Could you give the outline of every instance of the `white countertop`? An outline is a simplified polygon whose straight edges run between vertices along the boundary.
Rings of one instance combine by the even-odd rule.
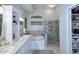
[[[7,46],[0,47],[0,54],[14,54],[19,50],[21,46],[23,46],[24,43],[29,39],[30,35],[26,35],[22,36],[18,41],[13,42],[13,44],[5,45]]]

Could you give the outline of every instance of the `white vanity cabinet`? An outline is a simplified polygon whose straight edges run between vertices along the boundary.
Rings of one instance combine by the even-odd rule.
[[[20,48],[19,49],[16,53],[17,54],[31,54],[31,50],[30,41],[26,41],[28,42],[25,42],[23,46]]]
[[[46,46],[46,40],[45,42],[46,39],[42,36],[33,36],[30,38],[31,42],[31,49],[34,50],[40,50],[45,48]]]
[[[32,40],[31,43],[31,49],[34,50],[38,50],[46,48],[45,47],[45,41],[43,40]]]
[[[15,54],[32,54],[32,51],[35,50],[41,50],[46,48],[47,47],[46,43],[47,45],[47,35],[45,33],[45,36],[40,36],[42,35],[36,36],[31,35],[28,39],[18,50],[18,52],[17,50]]]

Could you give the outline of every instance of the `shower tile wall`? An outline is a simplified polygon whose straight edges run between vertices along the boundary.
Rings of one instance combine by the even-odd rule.
[[[48,22],[52,24],[52,30],[50,31],[48,31],[48,44],[58,44],[59,40],[59,26],[58,21],[50,21]]]

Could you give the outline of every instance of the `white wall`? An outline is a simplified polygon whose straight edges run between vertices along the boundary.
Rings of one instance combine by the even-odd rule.
[[[2,6],[3,8],[3,12],[0,8],[0,14],[3,14],[3,22],[2,27],[3,25],[2,32],[2,36],[6,38],[5,39],[9,41],[11,44],[12,42],[12,37],[13,39],[12,34],[13,36],[12,32],[13,34],[12,29],[12,22],[13,10],[14,10],[19,14],[16,16],[20,17],[19,16],[23,17],[26,16],[23,10],[18,8],[13,5],[4,5]],[[19,31],[17,30],[16,32],[18,33],[17,35],[19,38]],[[18,28],[19,30],[19,25]],[[16,8],[17,8],[17,9],[16,10]]]
[[[27,13],[26,12],[21,5],[17,4],[14,4],[16,5],[12,5],[16,8],[17,8],[17,12],[19,12],[21,17],[23,17],[23,18],[27,16],[29,14]]]
[[[42,8],[39,8],[35,9],[33,13],[29,14],[28,19],[28,23],[27,21],[28,24],[27,25],[28,29],[30,26],[29,25],[30,17],[36,15],[34,16],[38,15],[43,16],[43,21],[44,19],[45,25],[48,21],[52,21],[52,22],[55,28],[56,26],[54,25],[57,25],[53,22],[60,20],[58,18],[57,8],[55,7],[53,8],[44,8],[46,9]],[[49,39],[49,41],[52,41],[52,43],[58,41],[56,40],[60,40],[57,38],[55,38],[59,36],[54,34],[58,34],[60,33],[52,32],[52,31],[48,33]],[[47,31],[46,27],[45,30]],[[53,27],[53,26],[52,25],[52,27]],[[30,27],[30,29],[31,29],[31,28]],[[56,31],[56,28],[55,29]],[[52,28],[52,30],[53,30],[53,29]]]
[[[60,30],[59,28],[60,32],[60,53],[66,53],[64,54],[68,53],[72,53],[72,35],[71,26],[72,28],[71,21],[71,8],[75,5],[69,4],[63,4],[58,6],[59,18],[59,26]]]
[[[20,19],[19,18],[22,18],[24,21],[25,19],[28,14],[28,13],[25,12],[21,5],[15,4],[17,5],[13,5],[14,7],[14,11],[18,14],[15,16],[19,17],[17,18],[18,20],[18,30],[14,32],[19,32],[17,33],[18,35],[19,38],[21,32],[20,31]],[[23,30],[25,29],[24,26],[25,22],[23,22]],[[24,32],[26,31],[22,31]],[[17,15],[18,15],[19,16],[17,16]]]
[[[56,8],[50,9],[51,8],[45,9],[43,9],[39,8],[41,9],[36,9],[34,12],[29,14],[28,17],[28,21],[30,20],[29,19],[30,17],[36,15],[34,16],[38,15],[43,17],[43,20],[47,21],[50,20],[58,20],[58,16]],[[27,25],[28,28],[30,26],[28,25]],[[26,22],[28,23],[29,24],[29,22]]]
[[[58,20],[58,15],[56,7],[53,8],[51,9],[52,8],[44,9],[39,8],[41,9],[36,9],[33,13],[29,14],[29,16],[34,15],[42,15],[43,16],[45,20]]]
[[[4,28],[3,28],[5,33],[5,39],[10,43],[12,43],[12,12],[13,6],[11,5],[4,5],[3,8],[4,11],[3,16],[3,27],[6,27]]]

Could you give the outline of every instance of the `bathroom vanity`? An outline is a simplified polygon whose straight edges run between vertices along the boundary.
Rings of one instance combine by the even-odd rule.
[[[16,53],[17,54],[32,54],[34,50],[41,50],[45,48],[46,48],[46,44],[45,37],[43,36],[36,36],[30,35],[28,39],[20,48]]]
[[[33,34],[30,38],[31,42],[31,49],[34,50],[41,50],[46,48],[47,46],[47,40],[46,42],[47,38],[47,35],[46,34],[44,35],[40,35],[34,36]]]
[[[20,38],[18,41],[14,41],[12,44],[10,44],[0,47],[0,54],[32,54],[33,52],[33,50],[40,50],[45,48],[46,46],[45,39],[44,38],[46,37],[39,36],[25,35],[21,37]]]
[[[0,54],[19,54],[30,53],[31,50],[29,44],[30,44],[29,41],[30,43],[29,39],[30,35],[25,35],[23,36],[19,39],[19,40],[14,42],[11,44],[10,44],[0,47]]]

